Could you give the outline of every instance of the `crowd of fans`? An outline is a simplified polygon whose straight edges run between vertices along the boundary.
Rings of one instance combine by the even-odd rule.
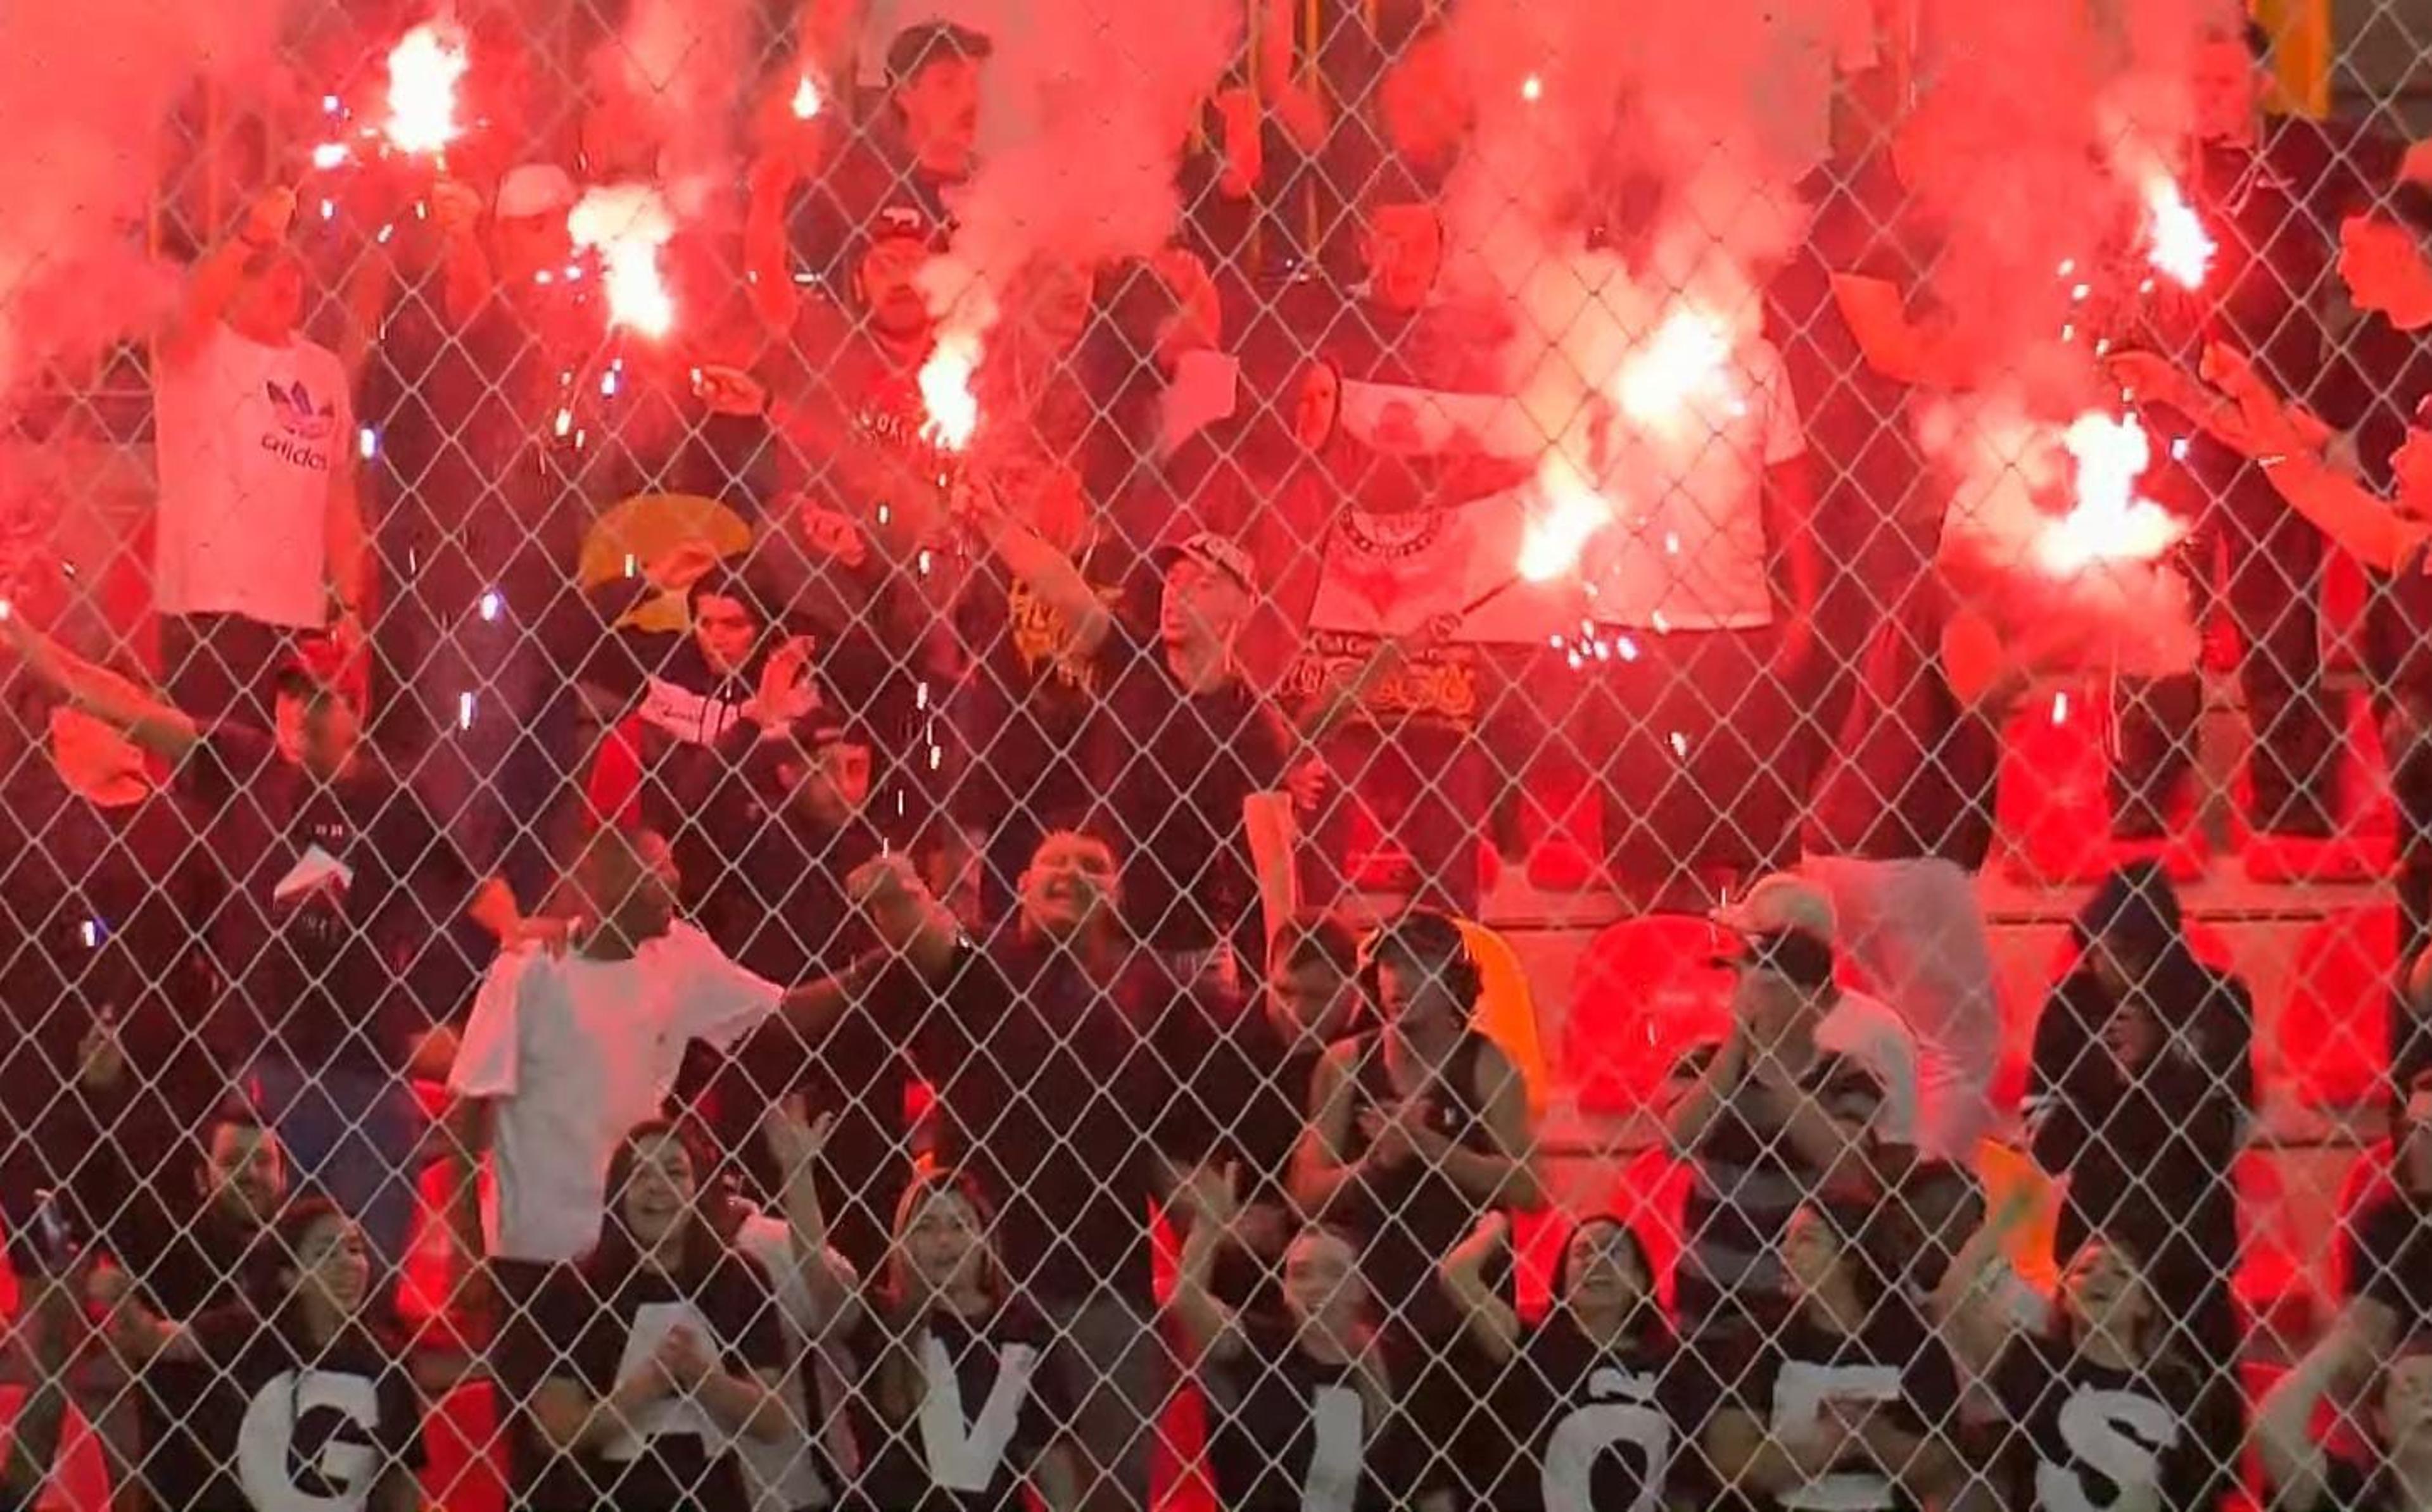
[[[1512,483],[1494,462],[1406,455],[1335,422],[1354,385],[1478,393],[1495,315],[1440,295],[1440,190],[1461,146],[1442,32],[1423,25],[1380,51],[1372,108],[1304,90],[1274,21],[1191,136],[1182,234],[1155,258],[1022,268],[973,385],[983,425],[967,449],[937,443],[920,379],[937,333],[922,284],[974,164],[989,37],[923,19],[883,42],[879,84],[767,128],[737,246],[680,231],[670,276],[692,325],[667,344],[611,330],[566,220],[606,144],[416,187],[409,234],[348,244],[347,340],[316,344],[296,193],[267,189],[197,261],[155,351],[159,677],[65,630],[39,587],[0,603],[15,720],[32,743],[6,786],[0,1181],[22,1379],[0,1505],[35,1504],[74,1402],[132,1403],[103,1436],[129,1504],[221,1512],[416,1504],[428,1403],[468,1383],[494,1392],[515,1504],[561,1509],[1147,1508],[1195,1468],[1224,1508],[2025,1507],[2432,1507],[2432,1090],[2410,1012],[2392,1016],[2393,1149],[2345,1233],[2345,1311],[2250,1411],[2234,1167],[2255,1102],[2247,989],[2196,956],[2162,859],[2195,711],[2188,687],[2123,685],[2119,866],[2093,892],[2035,1035],[2023,1143],[2065,1192],[2049,1296],[2014,1267],[2022,1219],[1974,1175],[2001,1037],[1976,875],[1992,844],[2000,718],[2038,652],[1979,614],[1979,565],[1938,554],[1931,473],[1903,444],[1921,372],[1884,361],[1865,296],[1936,234],[1902,201],[1895,109],[1846,80],[1807,241],[1778,271],[1698,527],[1660,552],[1634,537],[1583,565],[1628,652],[1584,677],[1434,619],[1385,636],[1308,627],[1333,532],[1428,517]],[[2376,573],[2409,954],[2432,924],[2432,803],[2421,742],[2432,195],[2369,137],[2266,117],[2255,39],[2228,32],[2203,46],[2191,194],[2226,264],[2214,293],[2125,320],[2119,371],[2175,445],[2156,483],[2228,556],[2268,866],[2305,872],[2338,836],[2313,581],[2329,544]],[[1678,1067],[1661,1114],[1689,1190],[1677,1237],[1646,1194],[1564,1232],[1546,1299],[1524,1298],[1513,1236],[1550,1199],[1524,1069],[1481,1026],[1480,881],[1566,781],[1601,813],[1601,872],[1632,902],[1713,909],[1733,975],[1731,1033]],[[428,1172],[454,1195],[449,1348],[398,1310]],[[1420,904],[1356,936],[1351,895],[1381,882]]]

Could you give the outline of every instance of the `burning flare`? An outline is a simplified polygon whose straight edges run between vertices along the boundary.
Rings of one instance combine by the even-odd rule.
[[[2151,264],[2159,272],[2188,290],[2198,289],[2204,284],[2218,246],[2171,177],[2158,173],[2148,177],[2145,189]]]
[[[1668,312],[1650,337],[1630,353],[1615,377],[1613,395],[1625,415],[1643,428],[1676,424],[1681,417],[1688,398],[1724,378],[1732,350],[1731,337],[1722,325],[1693,306],[1680,305]]]
[[[961,452],[969,445],[979,422],[979,406],[971,385],[982,353],[982,341],[976,330],[948,329],[940,332],[935,350],[919,372],[918,382],[927,418],[920,431],[926,441],[948,451]]]
[[[1546,506],[1530,519],[1525,530],[1515,564],[1519,577],[1540,584],[1576,570],[1587,543],[1614,520],[1613,507],[1569,462],[1558,453],[1549,455],[1538,479]]]
[[[674,219],[658,191],[648,184],[626,184],[590,188],[568,214],[566,230],[577,248],[597,248],[602,264],[611,325],[626,327],[652,338],[665,337],[673,326],[676,311],[659,263],[660,251],[674,234]]]
[[[2187,528],[2158,505],[2136,495],[2136,485],[2152,460],[2148,434],[2134,415],[2116,417],[2098,411],[2082,413],[2067,430],[2062,443],[2075,462],[2074,506],[2041,533],[2034,544],[2034,562],[2040,570],[2055,576],[2071,576],[2103,562],[2152,562],[2177,542]]]
[[[791,114],[799,121],[808,121],[818,116],[824,103],[818,82],[806,72],[800,79],[790,100]]]
[[[439,153],[462,133],[454,118],[458,86],[468,67],[464,31],[452,22],[436,21],[419,25],[405,34],[389,55],[388,119],[382,133],[397,150],[410,154]]]

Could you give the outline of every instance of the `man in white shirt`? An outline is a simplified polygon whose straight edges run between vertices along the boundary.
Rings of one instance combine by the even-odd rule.
[[[478,996],[448,1081],[457,1103],[458,1193],[481,1195],[478,1223],[462,1202],[453,1216],[460,1256],[490,1257],[468,1289],[496,1297],[500,1336],[520,1341],[500,1351],[500,1380],[511,1401],[530,1400],[547,1352],[523,1346],[532,1302],[553,1269],[589,1251],[600,1234],[609,1159],[631,1127],[662,1113],[692,1039],[726,1050],[764,1024],[819,1044],[835,1022],[888,977],[899,954],[931,982],[942,975],[959,938],[953,920],[925,895],[901,857],[883,857],[855,871],[847,887],[886,945],[837,975],[787,991],[733,965],[699,930],[674,916],[679,880],[667,840],[650,832],[609,830],[593,838],[572,879],[581,908],[562,953],[530,943],[498,956]],[[509,1435],[516,1485],[532,1485],[549,1453],[519,1420]],[[488,1183],[475,1163],[489,1155]]]
[[[234,236],[204,255],[192,270],[183,299],[158,344],[156,448],[160,487],[154,566],[154,591],[171,701],[207,725],[235,714],[266,725],[269,690],[276,669],[292,657],[296,637],[336,623],[353,639],[367,586],[365,538],[354,480],[357,434],[346,375],[337,354],[298,335],[305,292],[301,263],[281,244],[296,206],[292,191],[273,188],[253,201]]]
[[[1960,1160],[1960,1153],[1942,1149],[1934,1134],[1942,1110],[1937,1100],[1948,1082],[1937,1048],[1923,1043],[1894,1007],[1867,993],[1832,984],[1821,990],[1823,1015],[1814,1023],[1814,1041],[1821,1051],[1856,1060],[1882,1083],[1883,1100],[1872,1128],[1878,1139],[1917,1149],[1926,1158]],[[1738,901],[1714,911],[1714,921],[1747,937],[1771,937],[1797,931],[1839,952],[1846,950],[1831,898],[1819,885],[1795,874],[1775,874],[1757,882]]]
[[[812,1044],[879,980],[897,953],[941,967],[956,938],[953,920],[929,900],[900,858],[883,858],[857,870],[847,885],[887,946],[834,976],[788,991],[734,965],[700,930],[673,916],[678,880],[667,840],[650,832],[607,831],[596,837],[580,862],[574,882],[584,911],[562,954],[531,943],[500,954],[481,986],[449,1075],[449,1089],[464,1107],[469,1151],[490,1153],[493,1179],[481,1203],[481,1252],[499,1261],[545,1265],[572,1261],[590,1250],[600,1235],[609,1158],[629,1129],[660,1114],[693,1039],[725,1050],[773,1018]]]
[[[1632,396],[1627,380],[1598,475],[1616,519],[1591,546],[1582,567],[1599,636],[1613,647],[1592,675],[1584,730],[1604,801],[1605,845],[1614,883],[1648,902],[1696,866],[1759,872],[1785,860],[1801,788],[1797,761],[1800,677],[1808,661],[1820,578],[1809,519],[1813,498],[1801,418],[1780,356],[1765,340],[1749,335],[1702,375],[1690,375],[1662,393]],[[1789,603],[1776,606],[1777,576],[1788,586]]]

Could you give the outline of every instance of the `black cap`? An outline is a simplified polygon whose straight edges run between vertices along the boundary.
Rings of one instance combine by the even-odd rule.
[[[985,61],[992,53],[994,45],[987,34],[942,20],[910,25],[898,32],[887,50],[887,71],[889,81],[896,84],[909,83],[929,63],[950,60]]]

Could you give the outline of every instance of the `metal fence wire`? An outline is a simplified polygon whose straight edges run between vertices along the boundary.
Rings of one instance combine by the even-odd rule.
[[[2415,149],[2432,2],[1879,0],[16,0],[0,13],[0,1218],[8,1253],[0,1508],[1197,1512],[2407,1509],[2432,1500],[2432,153]]]

